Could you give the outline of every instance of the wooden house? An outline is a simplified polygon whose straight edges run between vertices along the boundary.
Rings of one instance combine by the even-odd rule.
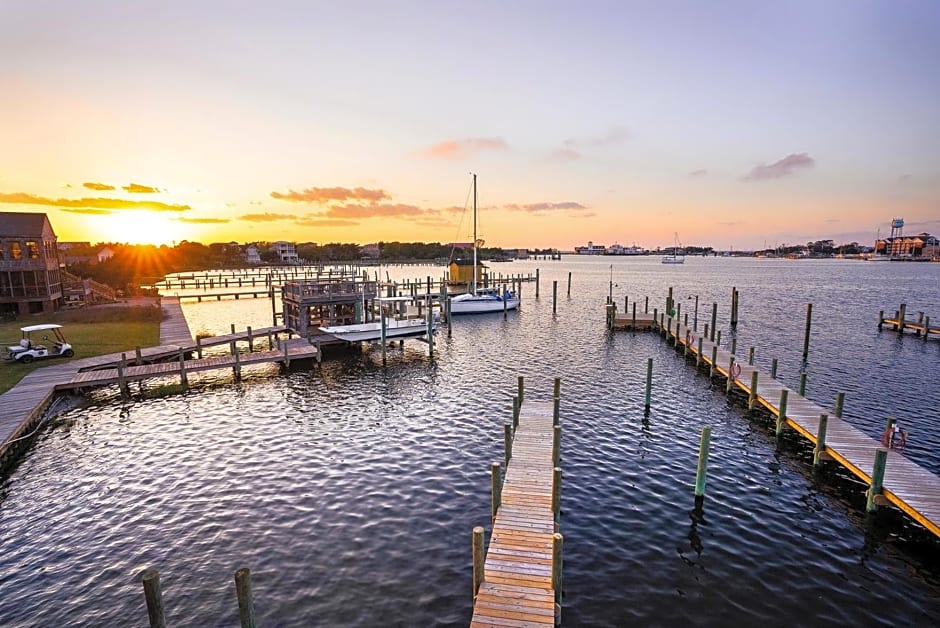
[[[46,213],[0,212],[0,313],[16,315],[53,312],[60,308],[63,300],[62,285],[56,236]]]

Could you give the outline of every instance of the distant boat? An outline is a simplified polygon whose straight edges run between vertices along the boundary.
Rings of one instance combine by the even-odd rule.
[[[603,245],[594,245],[593,242],[589,241],[586,246],[578,246],[574,247],[575,253],[579,255],[604,255],[606,252],[606,247]]]
[[[477,281],[478,248],[477,227],[477,175],[473,173],[473,265],[471,289],[468,293],[455,296],[451,300],[450,314],[455,315],[497,312],[506,310],[517,309],[520,303],[519,297],[507,289],[502,295],[495,289],[484,289],[478,290]]]
[[[680,249],[677,233],[675,235],[674,246],[671,253],[663,256],[661,263],[666,264],[683,264],[685,260],[684,250]]]
[[[604,251],[604,255],[627,256],[649,255],[649,251],[638,246],[635,243],[631,246],[625,247],[616,242]]]

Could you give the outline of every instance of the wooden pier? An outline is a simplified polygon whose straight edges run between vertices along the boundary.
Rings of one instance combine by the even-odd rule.
[[[242,298],[272,298],[273,293],[271,288],[258,290],[218,291],[219,290],[210,291],[200,294],[178,294],[173,296],[179,299],[190,299],[198,302],[215,300],[220,302],[223,298],[238,300]]]
[[[895,312],[893,318],[885,317],[884,310],[879,313],[878,329],[882,330],[885,325],[889,326],[890,330],[900,333],[907,331],[913,332],[915,336],[920,337],[926,340],[932,335],[936,338],[940,340],[940,326],[930,326],[930,316],[925,316],[924,312],[918,312],[916,320],[912,321],[907,320],[906,315],[906,304],[901,304],[900,308]]]
[[[560,555],[561,535],[557,534],[554,490],[560,490],[560,470],[556,469],[554,440],[555,436],[553,403],[527,402],[521,405],[517,428],[509,446],[511,453],[499,497],[497,509],[483,572],[483,577],[475,596],[471,627],[510,626],[551,626],[557,621],[555,578],[560,579]],[[494,465],[497,475],[500,467]]]
[[[841,406],[830,410],[819,406],[752,365],[718,346],[707,337],[664,315],[660,315],[659,331],[700,368],[708,369],[710,377],[717,374],[732,381],[727,389],[745,392],[750,410],[760,405],[777,417],[778,425],[792,428],[816,447],[816,461],[833,459],[870,486],[870,505],[894,505],[935,535],[940,536],[940,478],[916,464],[895,450],[885,450],[881,443],[841,419]],[[877,464],[875,460],[886,454],[886,459]]]

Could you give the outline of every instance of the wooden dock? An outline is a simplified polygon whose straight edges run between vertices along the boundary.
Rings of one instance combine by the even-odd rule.
[[[674,320],[661,315],[659,330],[680,350],[712,373],[726,378],[733,372],[732,387],[747,394],[750,407],[763,406],[780,421],[781,392],[786,391],[787,397],[783,422],[817,446],[821,414],[827,416],[822,448],[817,447],[821,459],[835,460],[864,482],[871,485],[875,470],[876,452],[883,447],[881,442],[869,436],[840,418],[841,408],[827,409],[817,405],[750,364],[718,346],[707,338]],[[896,506],[935,535],[940,536],[940,478],[916,464],[895,450],[888,450],[880,495],[875,496],[875,504]],[[752,388],[756,372],[756,385]]]
[[[883,309],[879,314],[878,329],[881,331],[886,324],[890,330],[900,333],[908,331],[913,332],[915,336],[920,337],[926,340],[932,335],[935,338],[940,339],[940,326],[930,326],[930,316],[925,317],[924,312],[918,312],[915,322],[906,319],[906,304],[901,304],[900,309],[896,311],[893,318],[885,317]]]
[[[193,343],[193,337],[187,323],[178,298],[174,297],[162,297],[160,302],[163,318],[160,325],[160,345],[188,345]]]
[[[230,290],[225,291],[213,290],[202,293],[190,294],[177,294],[173,296],[179,300],[186,299],[191,299],[200,302],[207,300],[213,300],[220,301],[224,298],[238,300],[242,298],[268,298],[272,296],[272,289],[263,289],[255,290],[247,289],[234,291]]]
[[[556,617],[556,593],[553,583],[553,551],[560,551],[560,537],[556,548],[556,520],[553,508],[553,478],[557,475],[553,459],[554,413],[553,404],[527,401],[521,407],[519,423],[511,442],[511,456],[506,472],[483,571],[483,580],[475,598],[471,627],[510,626],[552,626]]]

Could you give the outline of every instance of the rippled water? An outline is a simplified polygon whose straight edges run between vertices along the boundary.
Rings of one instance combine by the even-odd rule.
[[[122,403],[115,388],[96,392],[86,406],[67,412],[49,427],[2,486],[0,497],[0,626],[147,625],[139,573],[148,566],[160,570],[168,621],[173,625],[237,626],[232,573],[242,565],[252,568],[258,623],[267,626],[405,626],[466,625],[471,615],[470,529],[489,522],[489,463],[502,457],[502,425],[510,416],[517,375],[526,376],[527,397],[548,399],[556,374],[562,382],[565,566],[564,624],[571,626],[783,624],[936,625],[940,619],[940,543],[901,516],[864,517],[863,486],[837,470],[813,477],[808,448],[794,437],[777,447],[769,423],[731,403],[652,334],[606,333],[602,307],[612,281],[615,300],[649,297],[661,309],[668,285],[689,314],[698,294],[700,325],[710,318],[712,301],[719,302],[719,326],[725,333],[732,285],[741,291],[738,353],[753,345],[762,368],[778,357],[780,379],[797,386],[806,302],[814,303],[807,396],[824,406],[846,391],[845,417],[875,436],[888,415],[898,416],[911,433],[907,456],[940,473],[940,342],[876,331],[877,313],[903,302],[940,320],[940,265],[688,258],[683,267],[661,266],[658,259],[570,258],[494,265],[494,273],[541,273],[540,299],[526,283],[519,313],[455,319],[452,338],[439,332],[433,361],[418,341],[393,351],[384,370],[378,352],[354,352],[310,370],[280,374],[272,367],[251,367],[240,384],[225,373],[195,377],[187,394]],[[230,327],[270,325],[270,302],[262,299],[184,305],[191,328],[223,333]],[[705,506],[696,512],[692,495],[700,429],[712,425],[712,449]],[[654,359],[653,409],[649,417],[642,416],[647,357]],[[442,270],[391,269],[403,277],[422,277]],[[558,281],[557,315],[552,313],[552,281]]]

